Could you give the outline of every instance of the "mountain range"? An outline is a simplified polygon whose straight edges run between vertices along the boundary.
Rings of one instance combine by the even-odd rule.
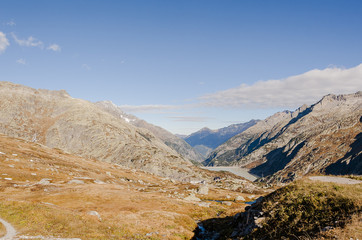
[[[120,164],[127,167],[139,169],[164,177],[188,181],[200,181],[213,178],[208,172],[195,166],[194,162],[201,162],[204,158],[197,150],[202,150],[205,157],[207,151],[214,149],[202,163],[206,166],[236,166],[250,169],[250,172],[261,177],[259,180],[271,183],[288,182],[308,174],[322,173],[331,174],[362,174],[362,163],[361,159],[362,145],[362,92],[342,95],[327,95],[311,106],[304,105],[294,111],[279,112],[263,120],[253,120],[240,124],[236,124],[217,130],[205,128],[182,139],[166,130],[124,112],[117,106],[109,101],[93,103],[85,100],[73,98],[64,90],[56,91],[32,88],[7,82],[0,82],[0,133],[13,137],[20,138],[87,158]]]
[[[319,173],[336,174],[362,174],[362,163],[361,158],[362,146],[361,142],[362,132],[362,91],[354,94],[338,95],[329,94],[311,106],[304,105],[293,112],[289,111],[279,112],[268,118],[257,123],[243,132],[233,137],[215,149],[203,163],[208,166],[237,166],[249,168],[251,172],[262,177],[264,181],[273,183],[291,181],[307,174]]]
[[[105,108],[103,104],[96,104],[85,100],[73,98],[64,90],[56,91],[36,89],[8,82],[0,82],[0,132],[8,136],[20,138],[42,144],[52,148],[57,148],[69,153],[75,154],[83,157],[96,159],[107,162],[118,163],[128,167],[140,169],[165,177],[171,177],[175,179],[201,179],[202,172],[192,164],[189,160],[182,157],[174,150],[169,147],[149,130],[132,125],[126,119],[122,119],[110,110]]]
[[[259,120],[251,120],[245,123],[235,124],[222,128],[215,130],[210,129],[205,127],[198,131],[187,136],[182,136],[188,144],[190,144],[195,149],[205,158],[217,147],[222,144],[228,140],[232,137],[244,131],[250,127],[256,124]]]

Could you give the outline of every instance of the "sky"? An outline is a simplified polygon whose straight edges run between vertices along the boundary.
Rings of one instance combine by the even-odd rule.
[[[362,89],[362,0],[310,0],[299,1],[281,0],[267,1],[227,0],[223,1],[205,0],[57,0],[1,0],[0,5],[0,81],[8,81],[36,88],[56,90],[65,89],[72,97],[85,99],[92,102],[110,100],[127,112],[177,134],[189,134],[205,127],[215,129],[255,119],[263,119],[278,111],[293,110],[304,104],[313,104],[328,93],[339,94],[354,93]]]

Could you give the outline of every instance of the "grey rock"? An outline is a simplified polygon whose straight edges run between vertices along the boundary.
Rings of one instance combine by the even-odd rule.
[[[203,195],[207,195],[209,191],[209,189],[207,185],[202,185],[198,188],[197,193]]]
[[[235,201],[245,201],[245,198],[242,196],[236,196],[235,199]]]
[[[184,198],[184,200],[188,201],[199,202],[201,201],[201,199],[196,197],[194,194],[190,194],[190,195]]]
[[[70,184],[84,184],[86,183],[82,180],[76,179],[72,179],[74,180],[71,180],[67,183]]]
[[[48,185],[51,184],[52,179],[46,178],[42,179],[36,184],[44,185]]]
[[[97,211],[90,211],[89,210],[88,215],[95,216],[101,221],[102,221],[102,219],[100,215]]]

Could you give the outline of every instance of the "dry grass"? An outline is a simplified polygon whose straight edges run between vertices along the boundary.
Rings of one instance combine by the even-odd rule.
[[[4,226],[2,226],[4,225],[0,223],[0,237],[4,236],[6,234],[6,230]]]
[[[52,149],[33,143],[28,143],[22,140],[5,137],[0,135],[0,151],[6,154],[0,154],[0,216],[13,224],[22,235],[38,235],[62,237],[76,237],[84,239],[191,239],[196,225],[196,220],[202,220],[218,216],[224,216],[236,213],[244,208],[245,204],[233,202],[231,206],[212,201],[209,208],[201,207],[196,203],[188,202],[182,199],[197,189],[196,185],[181,183],[174,184],[170,180],[157,177],[141,171],[137,171],[106,163],[82,158],[67,154],[57,149]],[[215,200],[233,200],[238,194],[248,198],[248,194],[216,188],[211,188],[208,196],[196,195],[201,198],[209,198]],[[39,185],[39,181],[45,178],[51,179],[51,185]],[[85,184],[67,184],[72,179],[82,180]],[[89,215],[88,211],[97,211],[102,219]],[[104,182],[98,185],[96,180]]]
[[[362,184],[351,185],[315,182],[305,179],[291,184],[278,190],[267,196],[262,206],[262,211],[266,213],[266,218],[262,227],[253,232],[247,239],[260,239],[264,238],[279,239],[284,236],[301,239],[320,238],[328,238],[332,236],[338,236],[338,239],[350,239],[350,237],[362,238],[361,231],[362,195]],[[333,231],[323,231],[327,227],[332,227]]]

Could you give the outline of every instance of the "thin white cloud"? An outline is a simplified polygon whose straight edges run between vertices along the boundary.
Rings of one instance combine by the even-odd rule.
[[[82,69],[88,70],[87,71],[91,70],[91,67],[90,66],[86,64],[82,64],[81,68],[82,66]]]
[[[61,51],[61,47],[59,45],[55,44],[51,44],[51,45],[47,47],[47,50],[51,50],[56,52],[60,52]]]
[[[21,46],[32,47],[38,47],[43,48],[44,46],[43,42],[31,36],[26,39],[20,39],[13,33],[11,33],[12,37],[14,38],[15,42]]]
[[[181,122],[206,122],[212,118],[207,117],[191,116],[172,116],[174,117],[169,117],[167,118],[174,120],[172,121]]]
[[[2,32],[0,32],[0,54],[3,53],[10,44],[7,38],[6,39],[6,34],[5,34]]]
[[[11,27],[16,25],[16,24],[13,19],[5,23],[5,25],[10,26],[11,26]]]
[[[119,108],[126,112],[134,112],[132,113],[139,112],[137,113],[144,112],[158,112],[166,110],[170,110],[179,108],[178,106],[168,105],[137,105],[139,106],[131,105],[123,105],[119,106]]]
[[[331,93],[336,94],[357,92],[362,89],[362,64],[355,67],[347,69],[334,67],[329,67],[323,70],[315,69],[302,74],[289,77],[284,79],[276,80],[259,81],[251,85],[242,84],[241,86],[234,88],[202,96],[199,99],[204,106],[238,108],[250,108],[297,107],[305,103],[310,104],[318,100],[323,96]]]
[[[25,65],[26,63],[25,59],[21,58],[16,61],[16,62],[20,64]]]

